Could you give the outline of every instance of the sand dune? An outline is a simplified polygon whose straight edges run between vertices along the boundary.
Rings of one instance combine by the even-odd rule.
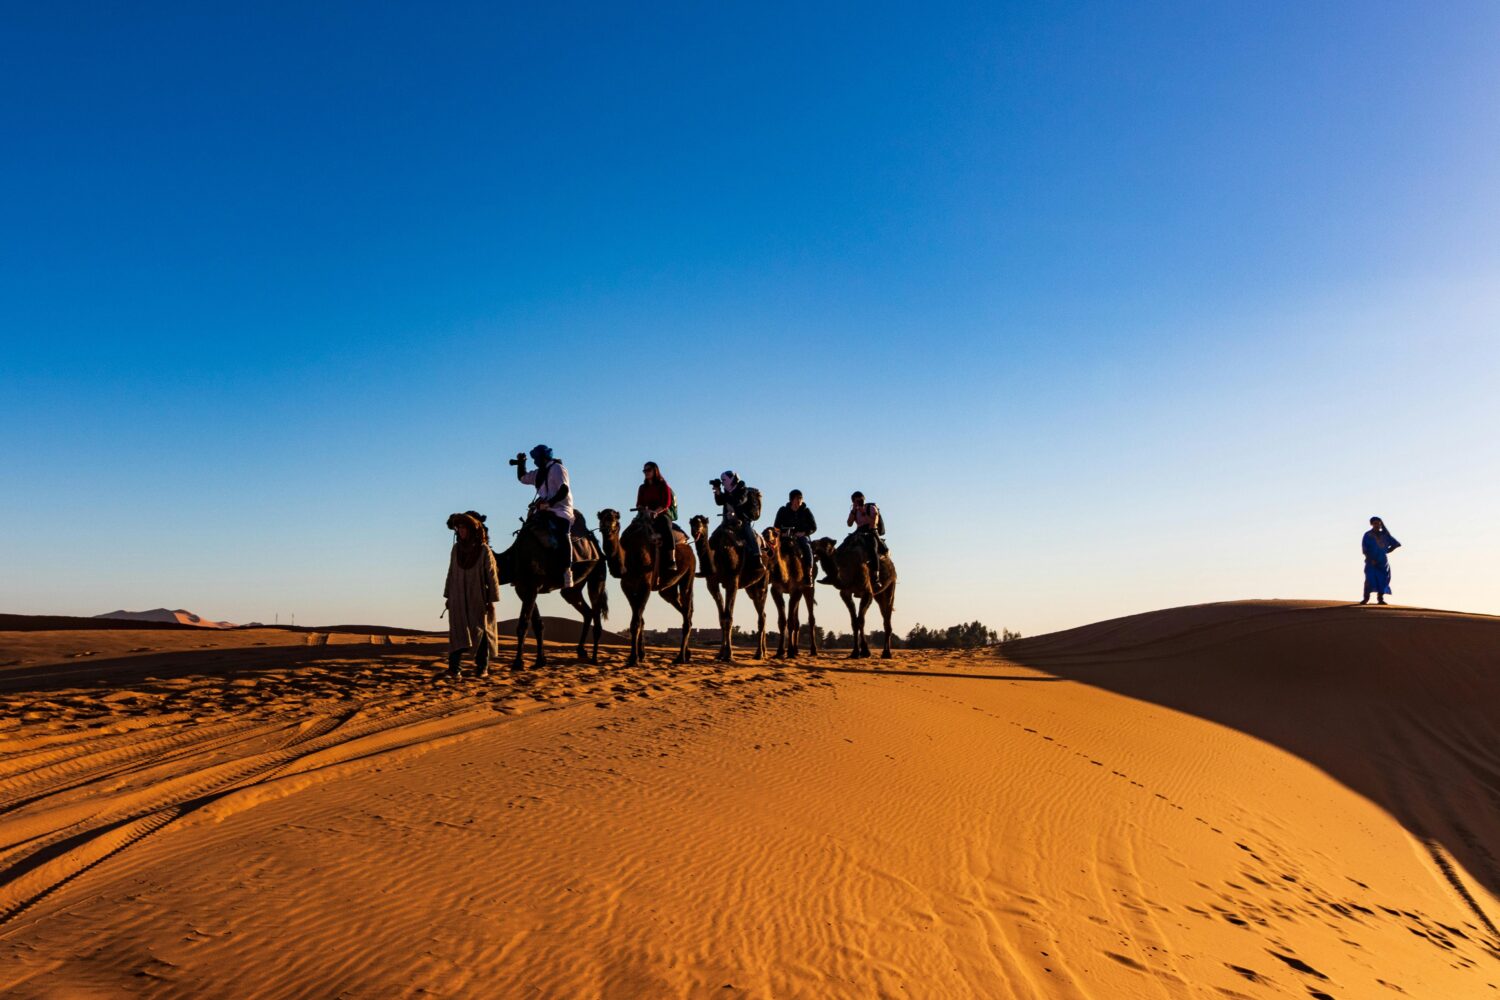
[[[182,609],[155,608],[150,610],[135,612],[120,610],[93,616],[98,619],[136,621],[151,621],[181,624],[204,628],[232,628],[236,627],[233,623],[206,619],[192,612]]]
[[[555,616],[543,616],[544,633],[547,641],[570,644],[575,644],[583,628],[581,620],[577,618],[567,618]],[[600,642],[602,646],[629,646],[629,640],[624,636],[607,628],[602,631]],[[514,618],[499,622],[498,627],[501,636],[514,636],[519,622]]]
[[[1019,662],[1208,719],[1282,747],[1385,808],[1423,842],[1446,870],[1450,856],[1492,894],[1500,889],[1500,669],[1500,619],[1413,608],[1373,608],[1323,602],[1239,602],[1147,614],[1011,644],[1006,653]],[[1454,874],[1455,889],[1463,894],[1468,886]],[[1476,794],[1486,799],[1481,809],[1471,800]]]
[[[565,667],[484,684],[433,685],[439,642],[248,632],[127,637],[75,632],[0,636],[2,717],[24,719],[0,734],[0,991],[9,996],[288,996],[1219,997],[1455,998],[1500,995],[1492,858],[1499,804],[1493,763],[1500,620],[1438,612],[1250,602],[1180,609],[1019,642],[996,654],[901,653],[897,660],[623,670],[613,649],[604,668]]]

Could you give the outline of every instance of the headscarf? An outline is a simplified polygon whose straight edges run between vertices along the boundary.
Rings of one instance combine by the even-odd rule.
[[[538,444],[532,448],[529,454],[535,463],[541,465],[551,461],[553,457],[553,450],[548,446],[544,444]]]
[[[470,528],[468,539],[459,538],[455,544],[458,563],[464,569],[472,568],[476,564],[488,538],[484,524],[485,516],[473,511],[462,513],[455,513],[450,515],[447,522],[447,527],[457,532],[459,525],[466,525]]]

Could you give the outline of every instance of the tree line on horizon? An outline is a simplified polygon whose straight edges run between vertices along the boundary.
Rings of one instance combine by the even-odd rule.
[[[904,637],[898,634],[892,636],[893,647],[913,649],[978,649],[993,646],[1021,638],[1021,633],[1005,627],[998,631],[976,620],[943,628],[929,628],[919,623],[911,628]],[[839,633],[819,626],[819,647],[831,649],[850,648],[853,640],[852,635]],[[646,630],[647,641],[653,644],[674,643],[680,640],[681,629]],[[736,629],[736,643],[754,642],[754,633]],[[868,633],[868,641],[872,644],[885,641],[883,629]],[[716,628],[695,629],[695,633],[718,633]],[[770,629],[768,637],[774,639],[778,634]]]

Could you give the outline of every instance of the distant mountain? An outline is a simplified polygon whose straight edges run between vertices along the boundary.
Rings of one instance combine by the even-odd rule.
[[[579,619],[550,616],[543,616],[543,622],[545,639],[550,642],[576,643],[583,626]],[[601,646],[629,646],[629,640],[625,635],[605,629],[602,633],[600,642]],[[498,631],[501,637],[515,637],[518,620],[513,618],[498,623]],[[528,635],[528,642],[534,641],[534,636]]]
[[[170,610],[163,607],[151,610],[135,612],[121,610],[93,616],[98,619],[108,619],[173,623],[208,628],[222,629],[236,627],[233,623],[207,620],[196,614],[182,609]]]

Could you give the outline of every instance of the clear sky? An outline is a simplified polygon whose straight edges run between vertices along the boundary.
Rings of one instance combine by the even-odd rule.
[[[528,500],[504,459],[544,440],[569,464],[581,508],[629,507],[644,458],[659,460],[688,514],[710,511],[708,478],[731,466],[775,500],[796,487],[836,533],[857,487],[885,508],[901,579],[896,628],[977,619],[1030,634],[1155,607],[1246,597],[1358,597],[1365,519],[1380,513],[1407,547],[1393,557],[1397,602],[1500,612],[1500,5],[1485,3],[734,5],[441,4],[9,5],[0,48],[0,611],[78,614],[168,605],[219,618],[439,626],[449,512],[474,507],[506,526]],[[836,596],[825,592],[822,624],[848,630]]]

